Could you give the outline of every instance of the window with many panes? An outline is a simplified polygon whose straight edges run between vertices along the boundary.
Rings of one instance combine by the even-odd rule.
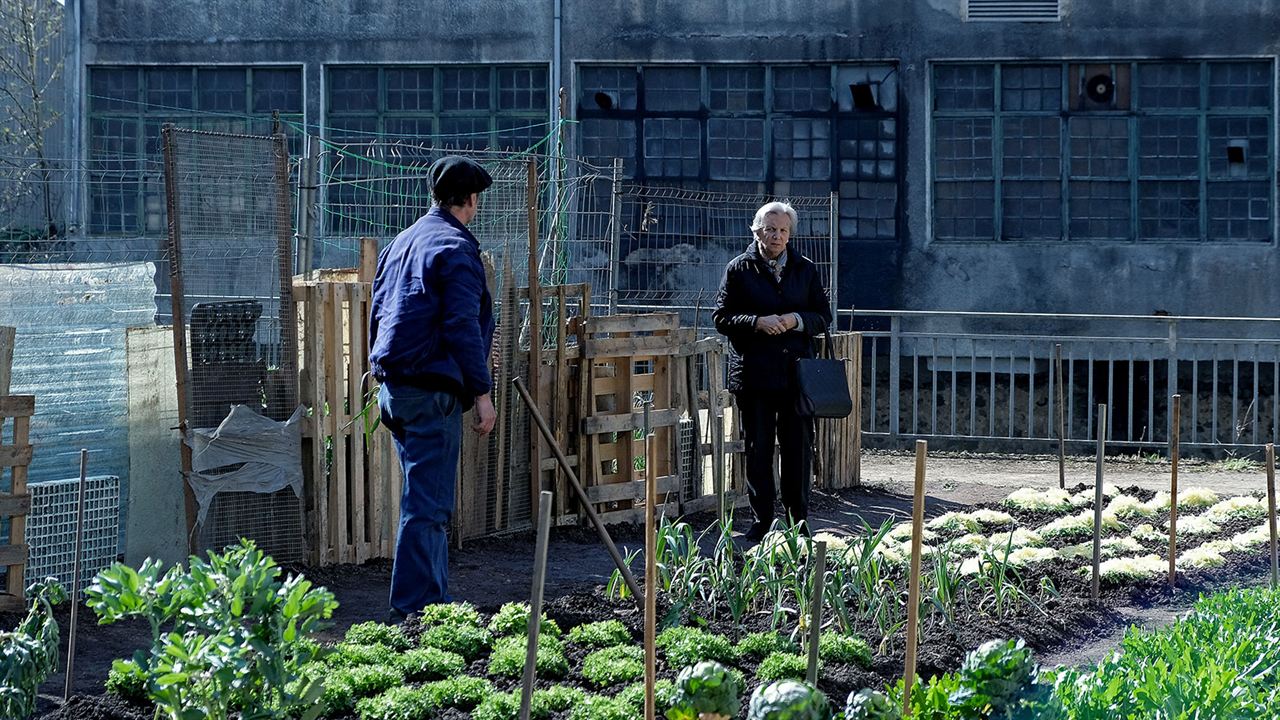
[[[1273,65],[1263,59],[1200,61],[1082,62],[971,64],[936,64],[932,70],[932,125],[933,237],[938,240],[985,241],[1099,240],[1104,241],[1271,241],[1274,220]]]
[[[708,64],[702,65],[581,65],[578,70],[577,135],[581,154],[593,163],[608,167],[616,157],[623,161],[623,176],[647,182],[735,192],[798,196],[840,192],[840,237],[863,240],[892,240],[896,238],[897,192],[897,114],[895,75],[893,66]]]
[[[302,121],[302,69],[289,67],[200,67],[178,66],[119,67],[89,67],[88,72],[88,162],[89,231],[96,234],[153,234],[165,231],[165,209],[160,132],[165,122],[203,130],[266,135],[272,131],[272,112],[279,111],[285,120]]]
[[[525,150],[538,145],[548,136],[549,89],[548,70],[545,66],[465,65],[429,66],[329,66],[326,71],[326,132],[339,151],[328,154],[326,171],[337,181],[328,184],[326,228],[337,235],[377,235],[397,231],[417,219],[431,198],[423,172],[441,148],[468,150]]]

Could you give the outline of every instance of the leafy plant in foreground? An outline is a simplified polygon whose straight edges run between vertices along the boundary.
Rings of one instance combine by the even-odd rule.
[[[503,605],[493,617],[487,627],[488,631],[495,637],[527,634],[531,610],[527,603],[517,602],[510,602]],[[560,637],[562,632],[558,624],[548,618],[543,613],[539,628],[539,634]]]
[[[610,620],[583,624],[572,628],[569,633],[569,640],[574,643],[588,647],[604,648],[631,643],[631,634],[621,622],[615,619]]]
[[[784,680],[763,685],[757,688],[750,700],[748,712],[748,720],[829,720],[833,715],[825,695],[807,683],[789,680]]]
[[[670,720],[725,720],[736,717],[740,711],[742,686],[739,677],[725,666],[712,661],[684,668],[677,677],[671,708],[666,711],[666,717]]]
[[[160,714],[173,719],[208,718],[223,720],[235,709],[244,720],[293,717],[311,718],[320,713],[321,677],[303,677],[300,669],[317,655],[317,646],[306,637],[320,628],[338,605],[331,592],[295,575],[280,581],[281,569],[247,539],[221,553],[210,553],[207,561],[193,555],[185,572],[180,566],[162,573],[162,564],[149,558],[138,571],[119,563],[100,573],[86,593],[86,603],[104,625],[132,617],[146,618],[152,630],[152,648],[135,652],[132,660],[147,676],[147,691]]]
[[[584,678],[595,686],[603,688],[623,682],[634,680],[644,675],[644,651],[641,646],[624,645],[602,649],[591,653],[584,658],[581,671]]]
[[[512,677],[522,677],[526,658],[528,639],[522,636],[512,636],[498,639],[489,658],[488,670],[491,674]],[[563,644],[556,638],[539,634],[535,665],[538,676],[556,678],[564,676],[568,671],[568,661],[564,653]]]
[[[760,680],[771,681],[787,679],[803,680],[806,676],[808,664],[806,657],[798,654],[779,652],[774,652],[765,658],[758,667],[756,675]]]
[[[57,668],[59,629],[53,617],[53,606],[66,599],[66,591],[57,582],[34,583],[27,591],[31,604],[27,614],[12,632],[0,632],[0,718],[23,718],[34,712],[39,685]]]
[[[857,637],[828,633],[820,636],[819,643],[819,656],[824,661],[859,665],[864,668],[871,667],[872,657],[870,648],[866,642]]]
[[[749,633],[737,645],[735,649],[737,654],[741,657],[760,659],[774,652],[798,652],[799,648],[793,641],[780,633],[769,631]]]
[[[676,667],[683,667],[707,660],[729,663],[736,659],[734,647],[724,636],[713,634],[698,628],[681,626],[667,629],[658,635],[655,641],[656,648],[662,650],[669,666]]]
[[[116,659],[113,663],[108,675],[105,685],[106,692],[132,704],[143,704],[148,702],[147,689],[147,676],[133,661]]]
[[[412,644],[405,635],[402,628],[373,621],[352,625],[345,634],[345,642],[356,645],[380,645],[397,650],[408,650]]]
[[[901,714],[900,706],[883,693],[868,689],[850,692],[846,702],[844,720],[900,720]]]

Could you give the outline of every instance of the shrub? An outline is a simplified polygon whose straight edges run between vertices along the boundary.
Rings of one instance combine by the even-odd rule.
[[[492,637],[486,629],[469,625],[437,625],[424,632],[419,639],[419,645],[426,647],[431,647],[460,655],[469,662],[476,659],[489,649],[492,643]]]
[[[571,710],[585,695],[581,690],[572,687],[556,685],[546,689],[535,690],[531,699],[530,717],[539,720],[549,718],[553,713]],[[509,693],[491,694],[482,700],[471,713],[472,720],[518,720],[520,704],[520,690]]]
[[[844,720],[900,720],[901,716],[900,706],[890,700],[888,696],[883,693],[868,689],[851,692],[847,699]]]
[[[666,713],[672,706],[676,693],[676,686],[671,680],[659,679],[655,683],[655,708],[660,716]],[[644,710],[644,684],[641,682],[630,685],[615,696],[617,700],[626,704],[639,714]],[[741,671],[733,670],[737,677],[741,678]]]
[[[833,662],[859,665],[864,668],[869,668],[872,663],[872,654],[869,645],[859,637],[829,633],[820,636],[819,645],[819,656],[825,662]]]
[[[367,665],[357,667],[343,668],[333,671],[323,678],[323,692],[320,703],[326,715],[340,715],[349,713],[359,699],[374,696],[402,683],[404,679],[403,673],[397,668],[387,665]]]
[[[528,603],[505,603],[492,618],[487,627],[488,631],[497,637],[515,635],[527,635],[530,611]],[[541,620],[539,635],[546,635],[556,637],[560,637],[562,633],[557,623],[549,619],[543,614]]]
[[[511,636],[498,639],[489,658],[488,670],[491,674],[512,677],[522,677],[525,662],[528,639],[522,636]],[[556,678],[563,677],[568,671],[568,661],[564,654],[562,643],[557,638],[539,635],[535,666],[537,674],[543,677]]]
[[[592,652],[584,658],[582,665],[582,674],[585,679],[598,687],[606,687],[622,682],[630,681],[644,676],[644,649],[638,646],[616,646]]]
[[[696,720],[705,716],[718,716],[724,718],[736,718],[741,708],[742,682],[730,669],[716,662],[704,662],[683,669],[678,676],[675,685],[675,692],[666,715],[669,720]]]
[[[388,625],[379,622],[369,621],[351,626],[345,634],[344,642],[355,645],[382,645],[397,650],[407,650],[411,647],[411,643],[400,627]]]
[[[419,622],[425,629],[438,625],[482,627],[482,619],[480,614],[472,604],[464,602],[456,602],[454,603],[432,604],[424,607],[419,614]]]
[[[300,575],[281,580],[281,569],[248,539],[220,553],[210,553],[207,560],[192,556],[184,569],[178,566],[162,573],[162,563],[149,559],[137,570],[118,563],[99,574],[86,592],[86,603],[104,625],[132,617],[146,618],[152,631],[152,647],[134,653],[133,660],[147,676],[148,697],[157,705],[157,714],[173,717],[226,717],[232,708],[270,708],[281,716],[303,715],[314,708],[322,690],[318,677],[303,676],[300,670],[316,656],[317,646],[307,640],[338,607],[332,592],[313,585]]]
[[[105,686],[106,692],[132,704],[144,704],[148,702],[147,689],[146,685],[147,679],[146,673],[133,661],[116,659],[109,671]]]
[[[825,695],[806,683],[789,680],[784,680],[759,686],[751,696],[748,712],[748,720],[828,720],[832,715],[830,707]]]
[[[351,667],[356,667],[364,665],[392,665],[396,663],[397,652],[388,646],[379,644],[367,645],[352,644],[344,642],[332,647],[323,659],[324,664],[334,668]]]
[[[737,644],[735,651],[738,656],[755,659],[760,659],[774,652],[798,652],[798,646],[787,637],[777,632],[766,631],[751,633],[746,636]]]
[[[765,681],[774,681],[786,679],[796,679],[803,680],[807,673],[807,658],[798,654],[779,652],[774,652],[761,661],[756,673],[758,678]]]
[[[456,708],[467,710],[474,707],[494,691],[493,684],[486,679],[462,675],[427,683],[421,686],[433,709]]]
[[[724,636],[713,634],[697,628],[687,627],[672,627],[660,633],[656,639],[657,648],[662,650],[668,665],[672,667],[683,667],[707,660],[712,660],[724,663],[731,663],[736,659],[733,645]]]
[[[466,662],[463,657],[457,654],[431,647],[424,647],[410,650],[395,657],[394,665],[403,671],[407,680],[414,681],[441,679],[461,674],[465,668]]]
[[[570,641],[583,646],[601,648],[611,647],[631,642],[631,634],[619,620],[608,620],[580,625],[571,629],[569,633]]]

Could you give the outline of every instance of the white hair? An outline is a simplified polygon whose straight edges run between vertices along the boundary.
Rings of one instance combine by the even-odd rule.
[[[771,214],[784,214],[790,219],[790,230],[794,234],[798,220],[797,213],[793,206],[786,202],[773,201],[765,204],[756,211],[751,226],[753,232],[762,228],[766,217]]]

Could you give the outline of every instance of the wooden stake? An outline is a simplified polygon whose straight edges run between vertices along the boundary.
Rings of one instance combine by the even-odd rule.
[[[69,622],[67,660],[64,687],[64,702],[68,701],[73,688],[76,646],[77,624],[77,609],[79,597],[84,519],[84,509],[87,480],[87,467],[88,453],[87,449],[81,449],[76,528],[74,548],[72,581],[70,591],[70,618]]]
[[[645,617],[644,634],[644,718],[656,718],[655,690],[656,676],[656,609],[657,589],[656,526],[655,509],[657,502],[656,437],[651,430],[646,436],[645,465],[646,472],[645,539],[645,580],[644,613]]]
[[[1176,530],[1177,514],[1179,449],[1180,429],[1180,406],[1181,398],[1180,394],[1173,394],[1171,401],[1172,422],[1169,451],[1171,462],[1170,495],[1169,542],[1168,557],[1169,568],[1168,581],[1170,588],[1174,588],[1176,584]]]
[[[528,627],[528,639],[521,694],[520,720],[529,720],[536,669],[536,661],[541,620],[549,534],[553,497],[551,492],[545,491],[540,493],[538,509],[538,524],[535,549],[534,566]]]
[[[1277,553],[1277,529],[1276,506],[1275,477],[1275,453],[1273,443],[1267,443],[1266,449],[1267,486],[1268,504],[1268,517],[1270,540],[1271,580],[1273,588],[1280,585],[1280,557]]]
[[[910,701],[911,691],[915,678],[918,638],[918,627],[921,553],[924,507],[924,486],[927,451],[927,441],[917,439],[910,567],[906,651],[904,678],[903,717],[910,716]]]
[[[1107,430],[1107,406],[1099,403],[1098,409],[1094,520],[1091,598],[1094,603],[1098,602],[1100,595],[1101,528],[1103,499],[1105,439]]]
[[[1055,356],[1058,403],[1057,412],[1059,464],[1059,483],[1060,489],[1065,489],[1065,394],[1062,358],[1062,344],[1055,344]]]
[[[815,553],[813,571],[813,585],[810,609],[808,643],[808,657],[807,680],[809,684],[816,687],[819,658],[819,651],[820,629],[822,622],[822,609],[824,593],[825,577],[826,541],[818,541],[815,545]]]
[[[853,370],[854,376],[853,389],[853,404],[852,483],[854,487],[862,486],[861,473],[862,438],[861,431],[862,403],[862,391],[863,387],[862,368],[863,337],[861,333],[853,333]]]

